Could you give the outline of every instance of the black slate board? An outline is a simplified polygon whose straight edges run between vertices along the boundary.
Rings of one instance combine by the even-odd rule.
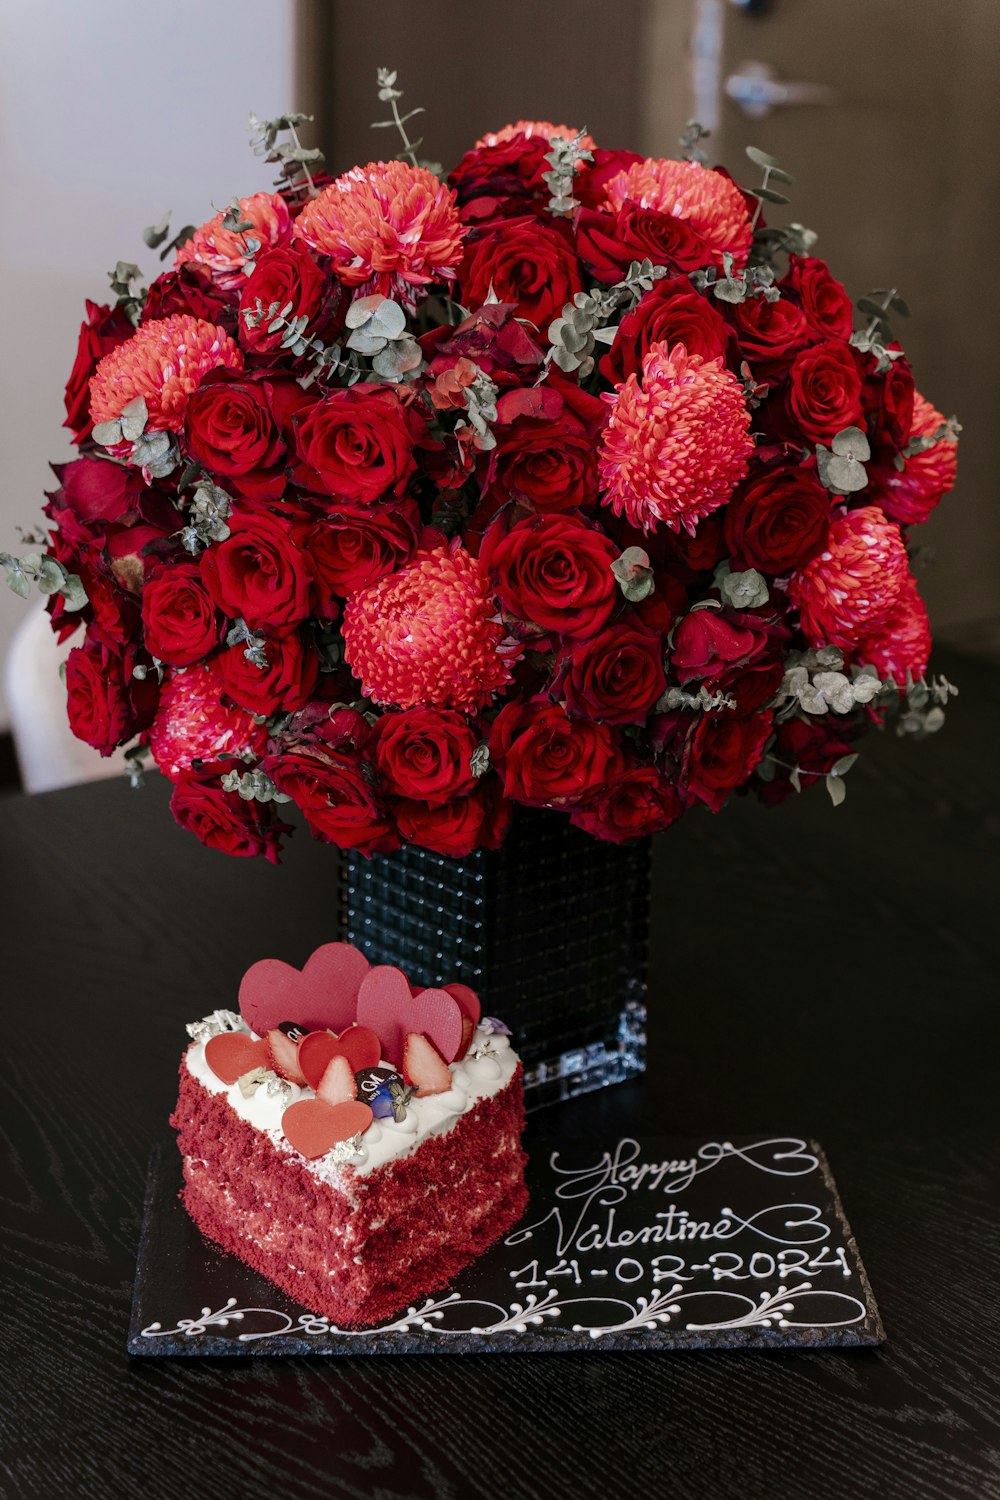
[[[821,1147],[798,1136],[682,1141],[658,1137],[624,1138],[611,1143],[531,1141],[530,1204],[518,1227],[445,1289],[370,1331],[343,1332],[292,1301],[272,1283],[202,1237],[180,1204],[181,1163],[174,1147],[158,1147],[151,1160],[128,1347],[133,1355],[262,1355],[495,1352],[699,1348],[802,1348],[875,1346],[886,1337],[866,1275]]]

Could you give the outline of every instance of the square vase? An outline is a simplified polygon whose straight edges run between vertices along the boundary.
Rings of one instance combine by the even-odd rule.
[[[623,846],[601,843],[571,826],[565,814],[518,808],[503,848],[456,859],[409,845],[391,855],[342,856],[341,890],[349,939],[376,964],[396,964],[417,984],[433,987],[460,980],[478,992],[485,1013],[498,1016],[511,1027],[524,1064],[527,1107],[532,1108],[632,1077],[645,1069],[646,976],[650,891],[650,840]]]

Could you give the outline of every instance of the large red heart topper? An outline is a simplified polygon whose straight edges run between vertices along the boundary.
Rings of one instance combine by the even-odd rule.
[[[380,1038],[384,1057],[398,1068],[403,1065],[405,1037],[410,1033],[424,1034],[447,1064],[462,1055],[471,1028],[463,1024],[466,1014],[479,1006],[472,993],[457,985],[458,995],[448,990],[431,988],[413,993],[405,974],[393,966],[384,965],[371,968],[362,981],[358,994],[357,1018],[360,1025],[371,1028]]]
[[[331,1030],[339,1034],[355,1021],[359,987],[370,969],[369,961],[358,949],[347,943],[334,942],[319,947],[309,958],[301,971],[280,960],[264,959],[253,964],[243,977],[239,993],[240,1011],[245,1021],[258,1036],[264,1036],[283,1022],[294,1021],[308,1031]]]

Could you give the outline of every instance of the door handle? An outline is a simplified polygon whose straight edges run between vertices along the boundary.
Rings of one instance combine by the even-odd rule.
[[[771,65],[755,61],[748,61],[739,65],[736,71],[727,77],[724,84],[725,94],[748,118],[758,120],[770,115],[774,110],[791,106],[814,105],[830,106],[841,99],[840,92],[826,85],[782,80]]]

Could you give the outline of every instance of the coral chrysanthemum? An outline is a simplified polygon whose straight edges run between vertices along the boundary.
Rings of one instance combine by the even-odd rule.
[[[162,320],[154,320],[140,326],[128,340],[111,351],[100,362],[90,382],[91,415],[95,425],[119,417],[124,407],[139,395],[146,401],[148,430],[180,431],[189,397],[209,371],[222,365],[239,371],[244,365],[242,351],[222,328],[187,314],[177,314]]]
[[[426,169],[397,161],[371,163],[348,171],[307,203],[294,223],[294,235],[331,260],[335,273],[345,285],[363,287],[366,293],[396,294],[412,308],[416,288],[435,281],[453,279],[462,254],[462,228],[455,204],[455,194]]]
[[[915,581],[911,574],[904,582],[897,602],[878,634],[862,643],[855,654],[859,660],[873,665],[883,678],[892,676],[898,686],[905,686],[909,673],[916,681],[925,674],[930,655],[932,642],[926,607],[918,591]]]
[[[361,682],[366,695],[379,704],[406,708],[424,706],[472,711],[482,708],[511,678],[505,634],[488,578],[475,558],[456,541],[419,551],[407,566],[350,595],[345,604],[342,628],[347,662]]]
[[[803,632],[812,647],[831,645],[851,649],[882,632],[900,599],[910,573],[900,528],[876,506],[866,506],[841,515],[832,521],[825,549],[790,577],[788,592],[792,604],[799,609]]]
[[[887,514],[902,524],[916,524],[924,522],[945,494],[953,488],[957,472],[957,444],[953,436],[940,438],[925,449],[906,458],[902,473],[893,473],[888,480],[882,502]],[[916,392],[910,439],[932,437],[946,427],[946,418],[921,395]]]
[[[278,194],[261,192],[238,200],[242,218],[253,226],[240,234],[223,226],[224,213],[220,212],[196,230],[191,238],[176,252],[175,267],[191,262],[204,265],[221,288],[231,290],[241,287],[245,281],[244,267],[250,257],[246,240],[251,237],[259,242],[261,253],[283,243],[290,237],[292,220],[287,204]]]
[[[685,220],[700,237],[715,259],[728,251],[739,264],[745,261],[752,239],[751,223],[746,203],[736,184],[727,176],[693,161],[647,158],[611,178],[605,188],[607,205],[616,211],[629,201],[643,207]]]
[[[156,717],[148,735],[152,757],[162,773],[173,780],[196,760],[213,760],[225,755],[255,760],[263,753],[267,736],[266,727],[255,723],[253,717],[243,709],[224,707],[220,701],[220,685],[217,673],[210,667],[200,666],[169,674],[161,687]]]
[[[641,375],[632,375],[613,393],[602,396],[612,409],[598,452],[603,502],[648,532],[660,522],[677,533],[682,526],[692,535],[699,519],[723,505],[747,471],[747,460],[755,445],[749,434],[751,418],[739,380],[719,360],[688,353],[683,343],[670,348],[664,341],[653,344],[643,359]]]
[[[476,149],[495,146],[522,137],[529,139],[541,137],[548,141],[555,137],[566,140],[575,140],[579,132],[563,124],[557,124],[547,121],[519,120],[505,126],[500,131],[488,133],[476,141]],[[581,149],[594,150],[597,143],[587,134],[583,134],[580,140]]]

